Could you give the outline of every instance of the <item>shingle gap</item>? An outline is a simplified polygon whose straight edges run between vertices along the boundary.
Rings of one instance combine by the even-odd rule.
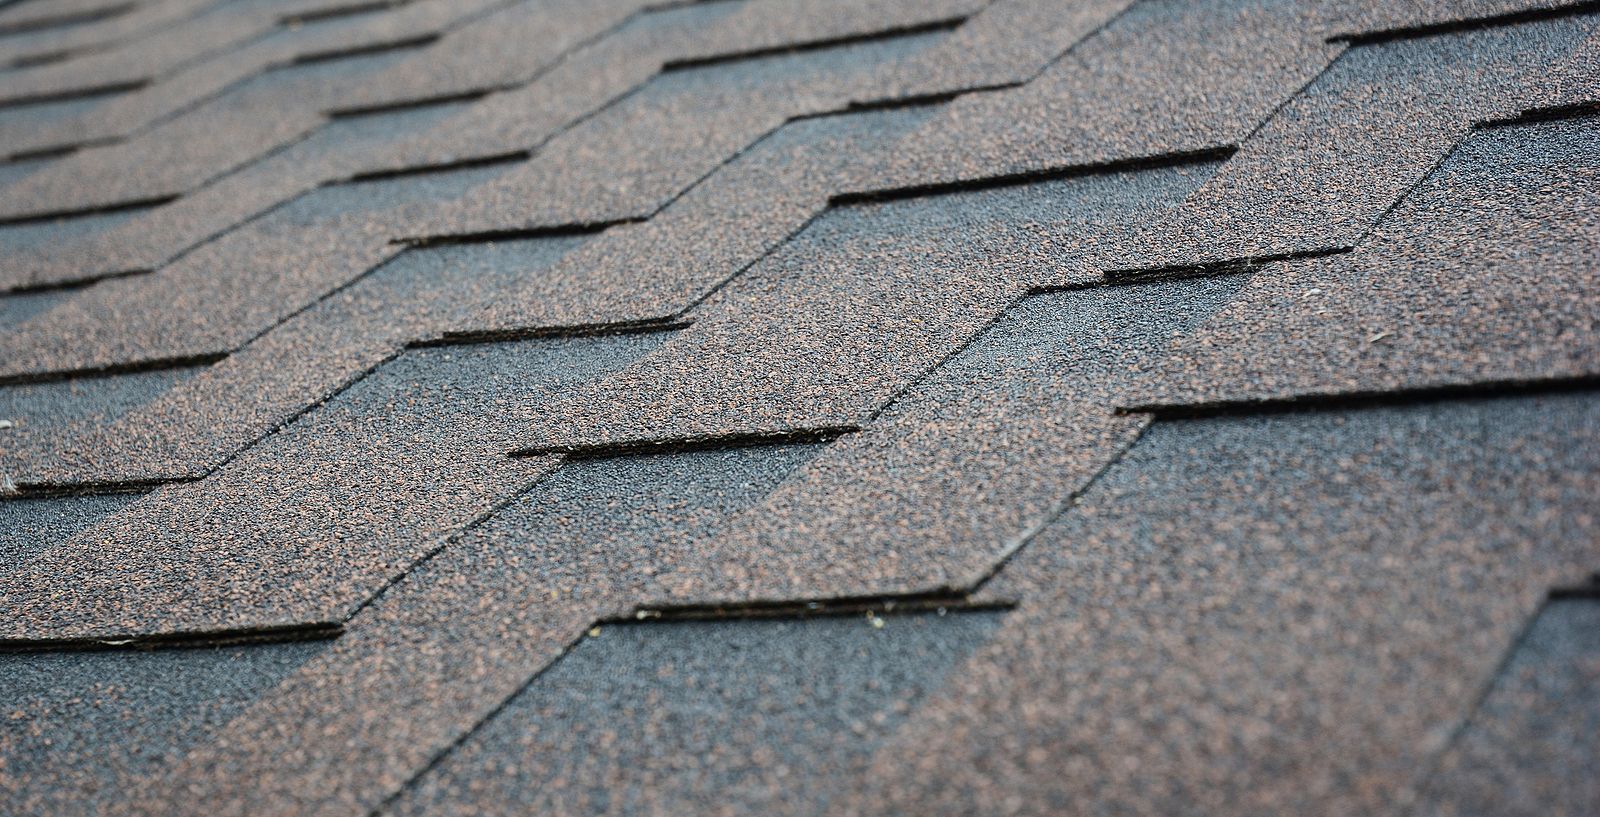
[[[77,378],[108,376],[160,370],[211,365],[227,357],[227,353],[209,353],[205,354],[150,359],[114,365],[8,375],[0,375],[0,386],[55,382]]]
[[[115,96],[142,89],[150,85],[150,81],[146,77],[137,79],[113,81],[97,85],[82,86],[69,89],[43,92],[0,98],[0,109],[5,109],[62,102]]]
[[[334,120],[357,118],[457,103],[473,102],[501,89],[496,87],[441,94],[432,96],[386,102],[374,105],[337,108],[325,111],[324,115]]]
[[[1158,420],[1207,418],[1246,415],[1285,414],[1410,405],[1478,398],[1489,398],[1590,391],[1600,387],[1600,375],[1569,378],[1483,381],[1472,383],[1373,391],[1357,391],[1334,393],[1312,393],[1283,398],[1215,401],[1176,405],[1163,403],[1131,404],[1116,407],[1119,413],[1149,413]]]
[[[179,649],[206,648],[250,644],[269,644],[334,639],[344,632],[343,624],[335,622],[315,622],[264,628],[181,632],[122,637],[32,640],[14,639],[0,639],[0,653],[36,652]]]
[[[903,37],[954,30],[966,21],[967,17],[959,16],[928,22],[883,29],[874,31],[777,46],[670,60],[662,64],[661,74],[720,65],[754,59],[803,53]]]
[[[1272,254],[1197,264],[1190,264],[1143,268],[1126,268],[1106,270],[1103,274],[1106,281],[1112,283],[1136,283],[1231,275],[1254,272],[1268,265],[1280,262],[1313,259],[1350,253],[1355,248],[1348,246]]]
[[[389,52],[421,48],[439,40],[441,35],[437,33],[429,33],[420,35],[384,42],[296,55],[286,65],[301,66]]]
[[[537,227],[427,236],[404,237],[393,239],[391,243],[404,244],[413,247],[430,247],[444,245],[481,243],[536,238],[583,235],[601,232],[614,226],[642,222],[644,218],[624,218],[602,221],[551,225]]]
[[[322,22],[392,9],[408,4],[411,0],[366,0],[347,4],[280,16],[278,20],[279,25],[289,27]]]
[[[1544,107],[1528,108],[1513,116],[1497,119],[1485,120],[1474,125],[1474,130],[1486,130],[1503,127],[1513,127],[1538,123],[1590,117],[1600,114],[1600,101],[1587,101]]]
[[[168,485],[195,482],[201,477],[188,477],[98,482],[84,482],[68,484],[48,483],[13,483],[13,492],[1,494],[5,499],[0,501],[43,499],[130,493],[142,493]]]
[[[1029,171],[953,181],[843,192],[830,196],[829,205],[836,206],[880,202],[1023,185],[1076,177],[1120,173],[1228,160],[1237,150],[1237,146],[1227,145],[1195,150]]]
[[[1600,3],[1595,0],[1582,0],[1571,4],[1549,8],[1529,9],[1498,14],[1413,26],[1404,26],[1367,32],[1351,32],[1328,37],[1326,43],[1344,42],[1356,47],[1410,39],[1418,39],[1445,34],[1452,34],[1571,16],[1580,16],[1600,10]]]
[[[0,25],[0,37],[5,37],[55,28],[60,28],[96,22],[118,16],[131,10],[137,5],[131,1],[124,4],[79,12],[70,12],[49,16],[42,16],[34,19],[8,25]]]
[[[618,623],[692,621],[732,621],[762,619],[796,619],[856,616],[878,617],[899,614],[932,612],[942,615],[950,613],[1009,611],[1017,605],[1014,601],[978,601],[963,593],[942,590],[938,591],[877,596],[843,597],[808,600],[753,601],[673,606],[642,606],[626,616],[603,620],[599,623]]]
[[[861,427],[853,425],[840,425],[793,429],[776,432],[687,437],[668,437],[589,445],[532,447],[510,451],[512,457],[525,457],[561,455],[574,459],[599,459],[642,454],[668,454],[798,443],[827,443],[841,436],[859,431]]]
[[[411,341],[406,348],[423,348],[507,342],[543,338],[587,337],[677,331],[688,328],[692,322],[685,320],[675,320],[669,317],[603,323],[483,330],[447,331],[438,337]]]
[[[43,212],[11,217],[0,217],[0,226],[9,226],[29,224],[63,219],[96,216],[158,207],[176,200],[180,196],[174,195],[158,196],[128,200],[111,204],[64,210]],[[15,155],[13,159],[23,158]]]

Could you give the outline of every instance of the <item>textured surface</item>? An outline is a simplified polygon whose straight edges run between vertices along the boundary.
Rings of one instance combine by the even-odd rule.
[[[1542,611],[1518,645],[1486,696],[1423,786],[1419,813],[1431,815],[1582,815],[1600,809],[1600,785],[1591,774],[1596,757],[1600,757],[1600,722],[1591,703],[1600,692],[1600,600],[1590,598],[1555,601]]]
[[[503,456],[520,422],[554,394],[606,373],[660,343],[654,335],[412,349],[202,481],[166,487],[48,552],[11,578],[0,638],[109,638],[157,632],[279,627],[341,619],[446,536],[490,511],[551,465],[550,459],[516,460]],[[243,494],[276,497],[270,505],[234,502],[231,498]]]
[[[970,613],[961,615],[605,626],[560,659],[396,804],[391,812],[402,815],[557,813],[561,814],[824,813],[835,792],[826,773],[864,766],[878,744],[928,692],[939,688],[952,668],[979,646],[997,623],[997,614]]]
[[[1580,814],[1595,811],[1592,577],[1600,567],[1599,313],[1600,9],[1571,0],[0,0],[0,813],[109,817],[368,817],[375,814],[1228,815]]]
[[[1002,573],[987,593],[1026,600],[950,685],[881,751],[858,800],[880,813],[963,814],[991,806],[999,813],[1046,813],[1086,800],[1111,813],[1344,814],[1389,810],[1462,721],[1550,587],[1581,582],[1594,567],[1597,521],[1587,500],[1600,484],[1600,401],[1587,394],[1160,423]]]
[[[129,785],[194,746],[324,647],[315,643],[231,647],[153,652],[128,651],[0,654],[0,699],[4,699],[4,725],[0,727],[0,791],[5,792],[7,807],[19,814],[94,814],[123,799]]]
[[[153,810],[180,792],[205,804],[207,815],[301,814],[311,812],[366,814],[513,695],[600,618],[627,613],[652,576],[663,571],[706,572],[718,567],[698,559],[696,544],[764,494],[810,453],[806,447],[784,446],[568,463],[398,583],[355,618],[348,633],[220,735],[216,750],[194,753],[130,800],[129,813]]]
[[[1282,399],[1305,394],[1361,394],[1600,375],[1600,290],[1594,267],[1600,240],[1600,119],[1581,118],[1481,130],[1470,135],[1352,254],[1276,264],[1260,271],[1232,305],[1170,357],[1146,388],[1134,388],[1123,400],[1132,405],[1219,403]]]

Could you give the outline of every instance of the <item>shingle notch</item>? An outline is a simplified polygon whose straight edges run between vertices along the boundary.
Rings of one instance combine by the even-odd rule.
[[[826,782],[864,770],[880,743],[921,699],[937,689],[999,624],[999,613],[963,612],[766,620],[601,625],[405,791],[391,807],[395,815],[423,815],[463,804],[484,815],[523,814],[532,811],[622,813],[699,813],[732,807],[744,813],[822,813],[837,790]]]

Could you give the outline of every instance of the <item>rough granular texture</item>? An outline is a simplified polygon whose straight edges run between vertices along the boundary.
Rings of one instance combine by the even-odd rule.
[[[245,817],[406,815],[1343,815],[1588,814],[1596,806],[1593,577],[1600,565],[1600,7],[1575,0],[0,0],[0,814]]]

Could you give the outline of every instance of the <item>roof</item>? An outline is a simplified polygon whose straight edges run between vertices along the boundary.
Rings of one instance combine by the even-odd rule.
[[[1600,11],[1593,2],[1372,0],[0,0],[0,815],[337,815],[1600,814],[1600,808],[1600,221]]]

